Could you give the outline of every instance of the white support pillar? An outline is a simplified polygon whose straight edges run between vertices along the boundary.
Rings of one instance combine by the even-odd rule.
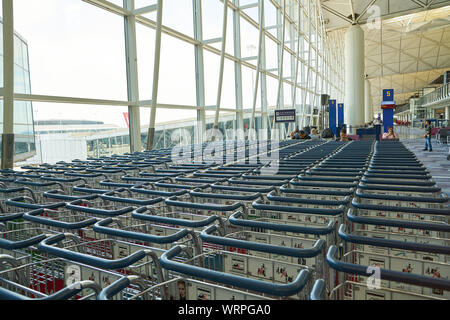
[[[365,89],[364,94],[365,100],[364,98],[365,104],[364,102],[365,108],[365,123],[368,123],[373,121],[372,103],[371,98],[371,85],[369,80],[367,79],[365,79]]]
[[[3,123],[1,165],[2,169],[12,169],[14,162],[14,34],[13,11],[13,0],[3,0],[3,71],[4,86],[3,107]]]
[[[356,132],[355,127],[359,127],[363,125],[365,120],[364,109],[364,83],[365,61],[364,32],[359,25],[352,25],[347,31],[345,37],[345,116],[347,127],[352,129],[349,133]]]
[[[450,119],[450,106],[446,106],[445,111],[445,118],[448,122]]]
[[[204,68],[203,49],[202,45],[199,44],[194,46],[195,54],[195,61],[196,83],[196,98],[197,104],[201,109],[197,110],[197,124],[195,127],[195,143],[200,144],[204,142],[205,138],[206,125],[205,104],[205,85]],[[193,0],[194,30],[194,38],[201,43],[203,41],[202,22],[202,11],[201,0]]]
[[[125,42],[126,56],[127,78],[128,101],[132,102],[139,101],[138,78],[137,56],[136,39],[136,26],[135,15],[124,16],[125,28]],[[140,108],[136,106],[128,106],[129,124],[130,152],[138,152],[142,151],[140,120]],[[124,0],[124,8],[130,11],[135,10],[134,0]]]
[[[236,125],[235,129],[240,133],[243,133],[244,128],[243,117],[243,99],[242,76],[242,66],[237,60],[235,63],[235,85],[236,107]],[[233,25],[234,35],[233,39],[234,43],[234,54],[237,59],[241,59],[241,44],[240,21],[240,16],[238,10],[233,10]],[[240,1],[236,0],[234,5],[240,6]],[[244,139],[243,135],[242,137],[239,137],[240,141]]]

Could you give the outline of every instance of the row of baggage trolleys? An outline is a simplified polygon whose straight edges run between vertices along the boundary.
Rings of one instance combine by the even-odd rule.
[[[223,164],[192,161],[179,163],[172,161],[170,149],[26,168],[23,172],[3,171],[0,182],[0,299],[193,300],[239,300],[282,299],[291,300],[450,299],[449,220],[448,198],[434,182],[428,171],[401,142],[355,142],[285,141],[279,144],[279,158],[273,170],[260,159],[258,145],[248,142],[234,142],[234,161]]]

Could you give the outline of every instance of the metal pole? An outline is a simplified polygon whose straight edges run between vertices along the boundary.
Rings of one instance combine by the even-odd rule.
[[[218,126],[221,101],[223,85],[224,64],[225,60],[226,40],[227,32],[228,4],[228,0],[224,0],[223,2],[224,6],[223,17],[223,22],[222,41],[220,61],[219,81],[218,88],[216,106],[215,121],[215,123],[214,121],[216,127]]]
[[[292,104],[293,108],[297,110],[297,102],[296,104],[297,96],[298,74],[299,62],[300,40],[300,34],[301,36],[300,29],[300,5],[298,8],[298,21],[297,34],[298,32],[297,40],[296,59],[295,72],[294,91]],[[298,125],[297,118],[296,120],[296,126]]]
[[[262,43],[264,35],[264,1],[259,1],[259,25],[260,29],[259,30],[258,51],[258,55],[256,73],[255,85],[253,94],[253,98],[252,115],[250,121],[250,125],[249,130],[253,130],[254,129],[255,115],[256,106],[258,89],[259,83],[259,78],[261,66],[262,54]]]
[[[137,59],[136,36],[136,24],[134,15],[124,16],[125,30],[125,39],[126,59],[127,77],[128,101],[132,102],[139,101],[138,76]],[[142,148],[140,126],[140,108],[135,106],[128,106],[129,122],[130,148],[131,153],[141,151]],[[124,0],[124,8],[128,10],[133,11],[135,8],[134,0]]]
[[[4,88],[3,121],[2,147],[1,164],[2,169],[12,169],[14,164],[14,32],[13,9],[13,0],[3,0],[3,71]]]
[[[241,134],[243,130],[243,102],[242,79],[242,67],[239,61],[235,61],[235,84],[236,106],[236,128]],[[235,10],[233,14],[234,36],[234,54],[237,59],[241,60],[241,47],[240,24],[240,16],[238,10]],[[238,8],[240,4],[240,0],[235,0],[235,4]],[[238,139],[243,139],[243,137],[235,137]]]
[[[152,150],[154,141],[155,125],[156,111],[158,94],[159,74],[160,65],[161,43],[162,18],[163,0],[157,0],[157,19],[155,39],[155,52],[154,69],[153,80],[152,103],[150,121],[147,144],[147,150]]]
[[[194,46],[195,53],[196,87],[196,97],[197,105],[202,108],[197,111],[197,126],[195,126],[196,134],[195,133],[196,139],[195,143],[200,144],[204,142],[204,133],[206,129],[205,102],[205,86],[204,69],[203,48],[200,44]],[[194,38],[201,43],[203,41],[202,24],[202,11],[201,0],[193,0],[194,28]]]

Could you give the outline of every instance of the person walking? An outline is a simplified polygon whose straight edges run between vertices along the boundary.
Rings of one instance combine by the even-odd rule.
[[[425,149],[422,151],[427,151],[431,152],[433,151],[431,139],[432,137],[432,128],[431,123],[428,119],[426,122],[426,127],[425,125],[426,132],[424,136],[425,138]]]

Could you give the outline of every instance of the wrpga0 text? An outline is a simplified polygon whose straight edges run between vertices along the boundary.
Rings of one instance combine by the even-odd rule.
[[[260,306],[262,305],[222,305],[223,314],[228,315],[241,315],[245,314],[252,315],[269,315],[271,311],[270,305]]]

